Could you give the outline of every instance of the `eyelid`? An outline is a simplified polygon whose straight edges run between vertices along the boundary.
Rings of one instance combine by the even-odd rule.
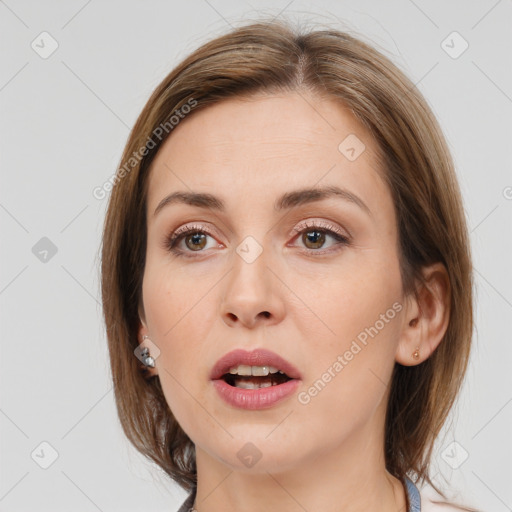
[[[337,224],[330,221],[319,219],[308,219],[296,225],[292,230],[292,234],[302,233],[305,229],[312,228],[320,228],[334,232],[340,236],[349,240],[353,239],[351,235],[346,229],[342,230]]]
[[[169,239],[174,240],[180,236],[181,234],[186,233],[190,231],[197,231],[204,232],[211,236],[215,236],[212,234],[212,230],[204,225],[200,224],[184,224],[175,230],[170,233]]]

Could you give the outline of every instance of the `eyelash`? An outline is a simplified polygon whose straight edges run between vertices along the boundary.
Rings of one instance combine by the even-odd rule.
[[[194,251],[185,251],[176,247],[179,242],[189,234],[204,234],[213,237],[211,233],[203,227],[199,225],[187,226],[189,225],[180,228],[166,237],[164,240],[164,249],[179,257],[193,257]],[[348,237],[341,232],[337,227],[329,224],[325,224],[319,221],[316,221],[311,224],[303,223],[299,227],[292,230],[295,234],[300,235],[306,232],[315,230],[333,237],[339,247],[348,245],[350,241]],[[303,251],[316,256],[320,256],[334,251],[332,248],[325,250],[306,249]],[[205,251],[196,251],[200,253]]]

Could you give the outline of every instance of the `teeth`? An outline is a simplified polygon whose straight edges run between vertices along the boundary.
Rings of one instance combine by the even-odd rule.
[[[232,367],[229,371],[230,374],[235,374],[245,376],[268,376],[270,372],[270,374],[280,373],[283,374],[283,372],[274,367],[270,366],[257,366],[241,365],[237,365],[239,366]]]
[[[239,388],[248,389],[256,389],[270,387],[277,384],[272,384],[269,382],[259,384],[248,382],[243,382],[239,381],[241,382],[236,382],[235,387]]]

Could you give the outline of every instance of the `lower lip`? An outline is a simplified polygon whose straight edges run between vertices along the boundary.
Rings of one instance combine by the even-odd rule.
[[[269,408],[286,398],[296,391],[301,380],[293,379],[281,384],[264,388],[252,389],[237,388],[228,384],[222,379],[218,379],[213,381],[215,388],[221,397],[229,404],[235,407],[251,410],[257,410]]]

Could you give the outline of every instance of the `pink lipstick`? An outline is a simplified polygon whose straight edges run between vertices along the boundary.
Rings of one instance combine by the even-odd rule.
[[[302,376],[298,370],[289,362],[274,352],[264,349],[259,349],[249,352],[241,349],[237,349],[228,353],[218,360],[211,372],[210,377],[216,390],[224,401],[234,407],[253,410],[269,408],[288,397],[296,391],[300,384]]]

